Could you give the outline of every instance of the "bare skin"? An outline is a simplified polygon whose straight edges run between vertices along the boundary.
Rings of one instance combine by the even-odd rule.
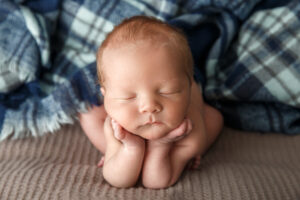
[[[147,141],[147,146],[143,169],[142,178],[144,186],[155,189],[168,187],[176,183],[183,170],[189,161],[194,158],[195,160],[192,167],[197,168],[200,163],[200,158],[215,140],[221,129],[223,124],[223,120],[221,115],[218,111],[207,104],[203,103],[201,93],[196,84],[192,84],[192,95],[191,102],[187,117],[193,121],[193,128],[191,132],[182,139],[172,143],[163,143],[157,140]]]
[[[98,165],[103,165],[103,176],[112,186],[124,188],[134,186],[140,176],[144,187],[156,189],[169,187],[175,183],[190,160],[195,159],[194,168],[200,163],[200,158],[211,145],[221,131],[223,124],[223,119],[220,112],[203,102],[201,91],[199,87],[185,71],[182,62],[175,57],[174,50],[167,45],[155,45],[147,40],[134,45],[109,46],[103,53],[101,71],[105,81],[101,83],[101,92],[104,97],[104,106],[92,108],[88,113],[79,115],[82,128],[92,142],[105,156]]]
[[[193,125],[191,130],[191,123],[188,121],[183,122],[180,127],[169,134],[162,140],[149,141],[128,132],[110,118],[105,111],[104,106],[94,107],[87,112],[79,115],[80,122],[83,129],[86,134],[95,147],[105,155],[105,160],[101,159],[99,163],[101,166],[105,162],[103,170],[106,179],[113,185],[117,187],[130,187],[134,185],[142,172],[142,180],[145,187],[152,188],[164,188],[173,185],[178,179],[182,171],[189,161],[194,158],[191,168],[197,168],[200,163],[201,156],[214,141],[222,129],[223,123],[222,115],[214,108],[203,102],[200,90],[196,84],[193,84],[191,96],[192,98],[187,118],[191,119]],[[118,166],[126,166],[126,162],[131,167],[125,168],[121,168]],[[124,178],[124,174],[129,175]],[[122,176],[124,181],[120,180]]]

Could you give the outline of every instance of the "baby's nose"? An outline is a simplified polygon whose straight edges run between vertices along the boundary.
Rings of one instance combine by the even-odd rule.
[[[162,109],[162,108],[161,104],[157,101],[153,99],[146,99],[142,101],[140,105],[140,112],[143,113],[156,113],[161,111]]]

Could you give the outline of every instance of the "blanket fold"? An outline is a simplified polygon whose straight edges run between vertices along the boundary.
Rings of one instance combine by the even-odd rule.
[[[101,105],[102,99],[96,75],[95,53],[108,32],[125,18],[137,15],[153,16],[180,28],[186,33],[193,53],[197,69],[201,74],[201,81],[205,100],[222,111],[225,117],[226,123],[234,127],[250,131],[282,132],[291,134],[300,133],[300,99],[300,61],[299,57],[300,25],[300,6],[297,0],[283,1],[239,0],[235,1],[195,0],[180,1],[172,0],[159,1],[153,0],[102,0],[98,1],[88,0],[77,1],[73,0],[48,1],[42,0],[28,1],[2,0],[0,6],[0,140],[10,136],[16,138],[31,135],[40,135],[57,130],[64,124],[72,123],[76,120],[78,112],[84,112],[90,105]]]

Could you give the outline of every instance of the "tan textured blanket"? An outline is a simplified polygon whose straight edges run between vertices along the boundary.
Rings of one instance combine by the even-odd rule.
[[[217,141],[203,158],[201,167],[197,170],[185,171],[177,184],[167,189],[155,190],[146,189],[139,185],[129,189],[119,189],[112,187],[105,182],[102,176],[101,169],[95,166],[101,156],[84,135],[78,125],[73,126],[66,126],[57,133],[40,138],[32,138],[0,142],[0,200],[8,200],[31,200],[40,199],[44,200],[53,199],[71,200],[86,199],[168,199],[227,200],[239,200],[248,199],[293,200],[300,199],[300,136],[288,136],[276,134],[245,133],[229,129],[225,129]]]

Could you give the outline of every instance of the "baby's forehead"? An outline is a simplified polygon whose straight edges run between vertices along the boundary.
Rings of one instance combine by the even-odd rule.
[[[168,43],[166,42],[159,43],[154,41],[153,42],[148,40],[139,40],[141,41],[129,42],[119,43],[111,45],[106,48],[103,53],[103,59],[102,68],[109,68],[110,64],[110,63],[115,61],[115,59],[122,58],[128,58],[131,60],[135,60],[140,59],[146,57],[147,59],[150,55],[150,58],[154,54],[162,55],[163,54],[165,59],[168,60],[173,63],[175,59],[180,66],[184,68],[184,64],[180,64],[184,60],[183,55],[179,53],[179,51]],[[156,59],[158,59],[157,56]]]

